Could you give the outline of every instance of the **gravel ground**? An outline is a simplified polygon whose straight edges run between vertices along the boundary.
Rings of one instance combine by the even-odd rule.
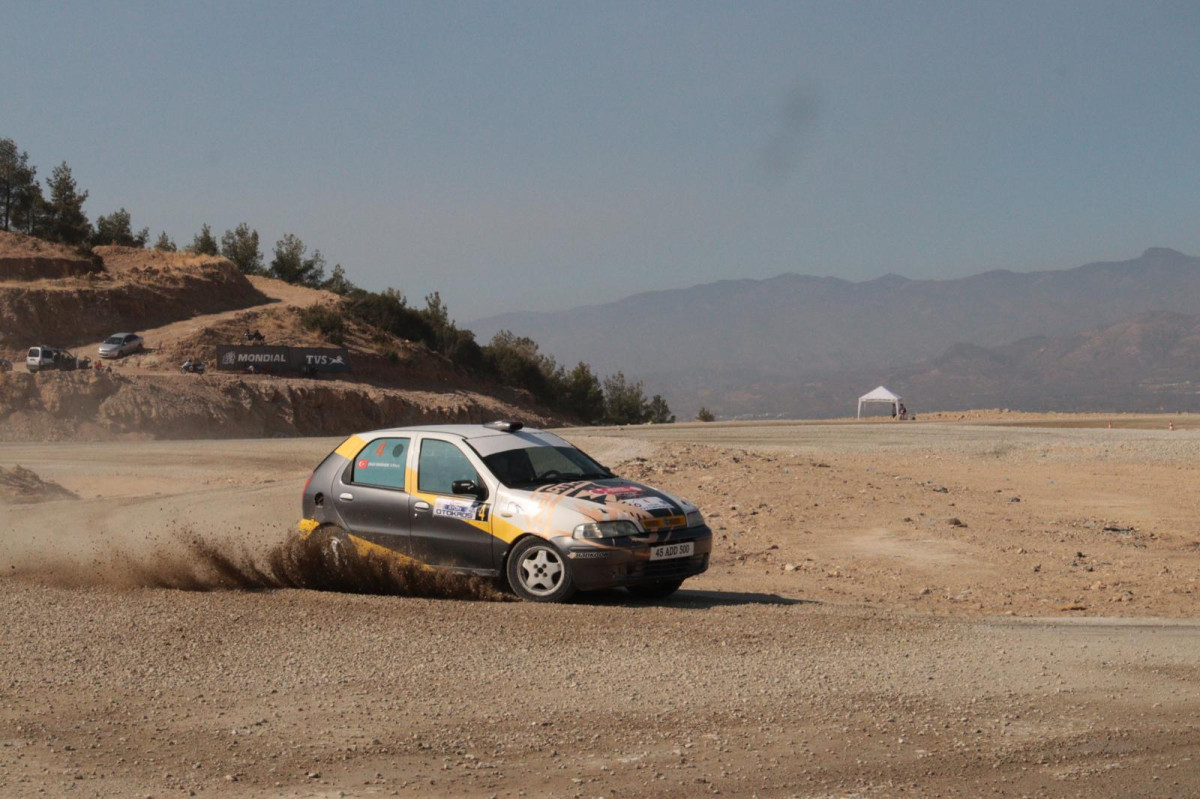
[[[1197,473],[1185,456],[1194,433],[921,425],[690,427],[570,432],[584,448],[627,473],[701,501],[720,537],[712,570],[668,602],[635,605],[618,592],[586,596],[566,606],[277,590],[223,590],[203,557],[180,541],[200,538],[250,562],[273,550],[295,517],[302,480],[334,443],[317,440],[0,446],[0,466],[21,464],[81,498],[1,507],[0,613],[0,796],[698,796],[1194,796],[1200,794],[1200,626],[1195,619]],[[190,574],[192,591],[147,587],[155,574]]]

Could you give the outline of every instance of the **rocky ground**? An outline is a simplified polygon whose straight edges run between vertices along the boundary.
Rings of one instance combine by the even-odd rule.
[[[268,562],[295,518],[302,480],[335,442],[321,439],[0,446],[0,466],[20,464],[77,496],[1,509],[0,608],[0,795],[161,796],[698,796],[1192,796],[1200,792],[1200,625],[1196,624],[1198,433],[1160,429],[1075,429],[920,423],[860,425],[725,425],[569,431],[567,435],[620,472],[698,500],[719,532],[712,569],[668,602],[635,605],[616,591],[548,607],[501,601],[354,595],[289,589],[256,591],[253,565]]]

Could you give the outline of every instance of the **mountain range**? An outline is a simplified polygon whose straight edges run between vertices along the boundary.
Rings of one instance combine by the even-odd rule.
[[[473,322],[472,327],[485,340],[502,328],[537,339],[544,351],[569,364],[584,359],[603,372],[622,371],[664,396],[685,416],[703,404],[724,416],[840,416],[852,412],[856,396],[883,382],[912,400],[908,407],[945,410],[980,406],[1035,410],[1147,410],[1193,404],[1192,376],[1200,358],[1200,259],[1158,246],[1133,259],[1039,272],[994,271],[949,280],[912,280],[894,274],[863,282],[789,274],[765,280],[742,279],[634,295],[619,301],[551,313],[512,313]]]

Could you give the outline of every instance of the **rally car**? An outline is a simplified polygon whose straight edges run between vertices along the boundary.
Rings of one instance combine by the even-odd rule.
[[[301,533],[330,548],[347,547],[412,559],[423,565],[504,580],[515,594],[529,601],[562,602],[580,590],[623,587],[638,598],[662,598],[676,591],[684,580],[707,570],[713,536],[697,506],[658,490],[619,477],[562,438],[511,421],[485,424],[395,428],[350,436],[315,469],[303,491]]]

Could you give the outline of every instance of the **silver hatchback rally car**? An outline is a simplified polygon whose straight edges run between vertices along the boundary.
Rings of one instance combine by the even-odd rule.
[[[676,591],[684,580],[707,570],[713,536],[697,506],[645,485],[620,478],[562,438],[511,421],[485,424],[395,428],[350,436],[316,468],[303,491],[301,534],[349,544],[362,551],[377,550],[455,572],[503,578],[519,597],[533,601],[563,601],[579,590],[624,587],[637,598],[662,598]]]

